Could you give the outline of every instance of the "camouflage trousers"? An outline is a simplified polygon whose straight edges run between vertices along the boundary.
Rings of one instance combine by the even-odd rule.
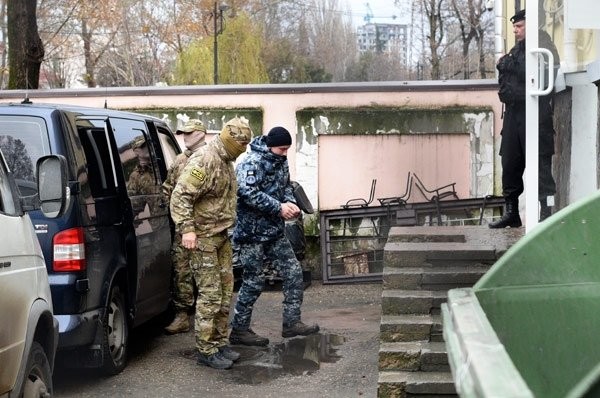
[[[194,281],[190,265],[191,255],[192,251],[182,246],[181,241],[182,237],[181,234],[175,234],[175,238],[171,249],[173,264],[173,302],[174,308],[177,313],[182,312],[190,313],[195,301],[194,286]]]
[[[274,241],[268,242],[244,244],[239,244],[239,262],[243,269],[243,281],[238,293],[237,301],[235,305],[232,327],[239,330],[247,330],[250,326],[253,306],[263,290],[265,284],[264,265],[263,261],[265,257],[271,261],[283,280],[283,326],[292,325],[301,319],[301,307],[303,300],[303,287],[302,268],[294,253],[291,245],[286,236],[282,237]]]
[[[233,290],[232,251],[231,245],[226,230],[220,234],[207,238],[197,238],[197,247],[191,254],[190,263],[192,275],[198,291],[198,297],[196,301],[195,326],[195,333],[196,347],[201,354],[212,355],[221,347],[227,344],[229,311]]]

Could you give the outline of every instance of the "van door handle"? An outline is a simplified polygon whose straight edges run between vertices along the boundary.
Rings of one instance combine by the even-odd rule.
[[[7,268],[11,266],[11,262],[9,261],[5,262],[1,262],[0,264],[0,268]]]

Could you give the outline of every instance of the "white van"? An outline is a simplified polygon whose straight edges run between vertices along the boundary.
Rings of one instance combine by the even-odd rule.
[[[52,304],[47,272],[42,251],[29,216],[23,210],[24,204],[19,197],[17,187],[11,171],[0,151],[0,398],[52,396],[52,373],[58,340],[58,323],[53,315]],[[63,157],[52,156],[41,158],[37,163],[39,196],[33,206],[40,206],[43,213],[50,217],[57,217],[63,212],[67,199],[66,180],[65,176],[66,164]]]

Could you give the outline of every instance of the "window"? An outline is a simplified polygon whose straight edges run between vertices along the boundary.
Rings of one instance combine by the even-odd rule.
[[[162,127],[157,126],[158,137],[163,154],[167,169],[170,167],[178,153],[178,144],[173,139],[166,129]]]
[[[148,168],[153,178],[152,184],[156,183],[153,161],[152,146],[148,144],[148,136],[145,123],[141,121],[117,118],[110,118],[109,121],[119,153],[120,160],[122,164],[125,181],[129,181],[136,168],[141,167]]]
[[[108,136],[104,127],[105,123],[104,120],[89,120],[79,119],[77,123],[78,134],[83,147],[87,162],[87,170],[88,180],[92,196],[96,198],[112,196],[116,194],[116,186],[118,186],[115,176]]]
[[[50,147],[47,126],[42,118],[27,116],[0,115],[0,149],[3,153],[8,167],[14,175],[21,196],[30,196],[37,194],[35,168],[36,163],[39,158],[50,153]]]

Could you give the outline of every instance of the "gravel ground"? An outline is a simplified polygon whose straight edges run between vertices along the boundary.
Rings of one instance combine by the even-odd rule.
[[[128,366],[121,374],[108,378],[102,378],[92,372],[61,368],[55,371],[55,397],[271,397],[377,397],[379,330],[381,310],[381,285],[376,283],[365,284],[323,285],[317,280],[304,291],[303,320],[306,324],[319,323],[322,332],[314,336],[283,339],[281,333],[282,292],[276,290],[264,292],[255,305],[252,328],[258,333],[269,338],[271,342],[267,348],[237,347],[243,357],[229,370],[221,371],[197,365],[194,358],[194,337],[192,332],[171,336],[163,335],[161,324],[153,323],[133,332],[131,338],[131,356]]]

